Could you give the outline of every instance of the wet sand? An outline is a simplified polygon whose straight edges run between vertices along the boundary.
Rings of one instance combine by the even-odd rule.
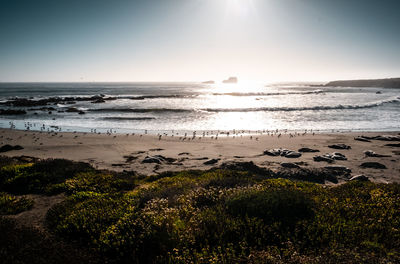
[[[351,176],[363,174],[369,177],[372,181],[385,183],[394,182],[400,182],[400,148],[384,146],[391,143],[400,143],[399,141],[389,141],[371,140],[371,142],[364,142],[353,140],[357,136],[398,135],[398,132],[367,133],[363,132],[352,133],[312,134],[298,134],[294,136],[283,134],[279,137],[275,134],[273,136],[265,134],[236,136],[220,134],[217,139],[209,137],[187,137],[183,141],[183,135],[166,136],[144,135],[73,133],[63,133],[28,131],[0,129],[0,147],[6,144],[15,145],[21,145],[24,149],[5,152],[0,154],[8,156],[19,156],[23,155],[40,158],[63,158],[78,161],[88,162],[98,169],[125,170],[132,170],[142,174],[148,175],[170,170],[174,171],[188,169],[208,169],[228,161],[253,161],[256,165],[273,169],[281,168],[281,162],[289,162],[296,163],[303,167],[324,167],[328,165],[342,165],[351,169]],[[266,155],[262,155],[265,150],[278,148],[282,148],[296,151],[303,146],[321,151],[316,153],[304,153],[298,158],[275,157]],[[338,152],[346,156],[348,160],[337,160],[331,164],[324,162],[316,162],[312,159],[315,155]],[[160,155],[167,158],[172,158],[176,161],[158,163],[142,163],[146,156],[153,156]],[[378,162],[385,165],[388,169],[376,169],[359,167],[364,162]],[[328,145],[342,143],[352,147],[348,150],[340,150],[329,148]],[[369,150],[384,155],[390,155],[390,157],[366,157],[363,152]],[[209,165],[203,163],[211,159],[219,159],[217,163]]]

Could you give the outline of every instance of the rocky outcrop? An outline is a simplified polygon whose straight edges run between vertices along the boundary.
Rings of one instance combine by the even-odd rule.
[[[94,101],[93,101],[90,103],[96,104],[101,103],[105,103],[106,102],[103,98],[99,98],[101,99],[98,99]]]
[[[0,115],[23,115],[27,113],[26,111],[22,110],[18,110],[4,109],[0,109]]]
[[[0,104],[9,106],[20,107],[26,107],[45,106],[51,104],[72,104],[76,102],[77,101],[90,101],[94,102],[100,100],[106,101],[109,100],[114,100],[117,98],[115,97],[106,97],[106,98],[101,95],[94,95],[96,96],[86,97],[51,97],[42,99],[34,100],[36,99],[18,98],[14,98],[9,100],[5,102],[0,103]]]
[[[75,112],[79,113],[80,111],[80,110],[74,107],[70,107],[64,112]]]
[[[223,79],[223,83],[227,83],[225,84],[230,83],[232,84],[233,83],[237,83],[238,81],[237,77],[229,77],[228,79],[224,80]]]

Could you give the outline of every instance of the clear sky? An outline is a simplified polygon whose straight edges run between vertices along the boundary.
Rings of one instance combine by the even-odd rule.
[[[283,81],[325,81],[337,79],[400,77],[400,1],[394,0],[171,0],[0,0],[0,81],[192,81],[219,80],[236,75],[242,80],[254,80],[266,82]]]

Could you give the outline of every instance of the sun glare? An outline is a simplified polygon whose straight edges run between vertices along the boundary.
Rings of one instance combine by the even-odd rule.
[[[248,16],[253,8],[253,1],[251,0],[225,0],[227,8],[229,13],[232,14],[240,16]]]

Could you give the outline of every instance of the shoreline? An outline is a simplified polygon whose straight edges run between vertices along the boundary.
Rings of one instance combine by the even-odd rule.
[[[99,131],[102,134],[107,134],[108,131],[116,131],[112,134],[122,135],[134,133],[140,135],[153,135],[166,134],[171,135],[172,132],[182,134],[186,133],[191,134],[194,132],[201,136],[203,132],[226,134],[228,132],[231,134],[236,132],[239,136],[242,135],[251,136],[270,133],[274,133],[277,131],[280,133],[303,133],[307,130],[307,133],[326,134],[330,134],[367,133],[384,133],[393,134],[400,133],[400,128],[376,129],[371,128],[363,129],[319,129],[315,130],[309,129],[256,129],[252,130],[244,129],[214,129],[200,130],[188,129],[184,130],[178,129],[164,129],[160,130],[148,129],[110,128],[104,128],[100,127],[96,128],[69,126],[46,125],[44,130],[39,129],[45,123],[24,121],[24,127],[20,123],[17,128],[13,122],[12,127],[4,127],[0,126],[0,130],[26,131],[27,132],[41,132],[45,133],[49,132],[78,133],[85,133],[98,134]],[[30,129],[27,129],[28,125]]]
[[[385,183],[400,182],[400,148],[384,146],[389,143],[400,143],[399,141],[391,141],[372,140],[368,142],[355,141],[354,137],[361,136],[398,135],[400,131],[392,132],[366,132],[299,134],[294,135],[284,134],[280,136],[263,134],[234,136],[221,135],[216,139],[212,134],[207,137],[198,136],[193,139],[190,134],[184,139],[183,135],[165,136],[130,134],[99,134],[76,132],[45,132],[14,130],[0,128],[0,142],[2,147],[7,144],[23,146],[23,150],[13,150],[0,154],[11,157],[24,155],[39,158],[62,158],[77,161],[88,162],[96,168],[120,171],[126,170],[145,175],[157,174],[166,171],[190,170],[194,169],[205,170],[218,166],[226,162],[235,162],[252,161],[258,166],[273,169],[281,169],[281,163],[293,163],[305,168],[320,168],[332,165],[345,166],[351,170],[351,176],[363,174],[369,177],[372,181]],[[278,157],[263,155],[264,150],[281,148],[296,151],[305,147],[320,150],[315,153],[302,153],[301,157],[295,158]],[[347,160],[336,160],[332,163],[314,161],[313,156],[336,152],[346,155]],[[361,168],[360,165],[365,162],[379,162],[388,168],[386,169]],[[172,162],[148,163],[143,163],[143,159],[160,155]],[[340,150],[329,148],[328,145],[340,143],[351,146],[350,150]],[[390,157],[366,157],[363,152],[368,150],[383,155],[390,155]],[[203,164],[204,162],[214,160],[212,165]],[[349,179],[339,179],[339,183],[343,182]]]

